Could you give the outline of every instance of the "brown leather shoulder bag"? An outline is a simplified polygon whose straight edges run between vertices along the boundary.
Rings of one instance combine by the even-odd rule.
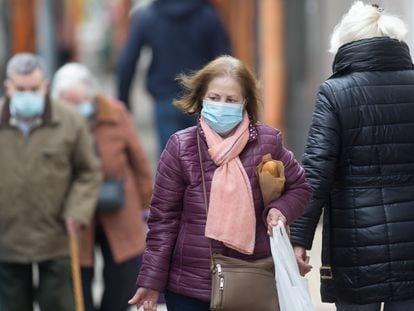
[[[218,254],[212,252],[210,244],[212,283],[210,309],[214,311],[218,310],[223,311],[250,311],[254,310],[267,311],[280,311],[279,306],[274,273],[274,265],[272,257],[251,261],[247,261]],[[205,207],[207,216],[208,207],[204,173],[199,135],[197,132],[197,140],[200,164]]]

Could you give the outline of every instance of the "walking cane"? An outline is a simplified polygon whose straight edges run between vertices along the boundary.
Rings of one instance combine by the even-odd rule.
[[[80,268],[79,259],[79,254],[78,243],[76,235],[69,234],[69,242],[70,250],[71,264],[72,278],[74,294],[75,301],[76,311],[84,311],[84,305],[82,288]]]

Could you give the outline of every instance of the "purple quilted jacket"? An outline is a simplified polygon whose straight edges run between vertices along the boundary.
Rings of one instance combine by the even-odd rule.
[[[147,247],[143,257],[143,261],[137,282],[138,286],[154,289],[163,292],[166,288],[176,293],[206,301],[210,299],[211,282],[209,241],[204,235],[206,216],[197,143],[197,131],[200,135],[200,139],[207,192],[208,198],[213,174],[217,166],[210,158],[204,134],[199,125],[178,132],[172,135],[162,155],[158,166],[148,225]],[[292,153],[283,147],[281,133],[277,130],[259,123],[255,125],[250,124],[250,138],[240,157],[251,183],[257,218],[255,251],[253,255],[245,255],[226,247],[219,241],[211,240],[212,251],[233,257],[244,259],[257,259],[271,256],[265,220],[269,208],[275,208],[281,211],[290,223],[301,215],[311,195],[311,190],[305,179],[304,170],[295,159]],[[256,167],[261,161],[263,154],[271,153],[273,159],[278,159],[284,163],[286,179],[285,190],[280,198],[272,202],[264,209],[261,193],[255,171]]]

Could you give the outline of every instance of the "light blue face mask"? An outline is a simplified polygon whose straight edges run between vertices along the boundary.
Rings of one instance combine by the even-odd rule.
[[[77,105],[76,108],[78,111],[84,118],[89,119],[90,119],[95,112],[95,108],[93,104],[90,102],[86,101]]]
[[[229,132],[233,129],[242,121],[243,115],[243,103],[233,103],[217,102],[209,100],[203,100],[203,107],[201,111],[201,115],[207,123],[216,133],[221,134],[225,134]]]
[[[14,115],[27,118],[31,118],[36,116],[40,116],[43,113],[45,104],[44,103],[44,97],[41,93],[29,91],[18,91],[20,92],[15,92],[11,98],[10,104],[11,112]]]

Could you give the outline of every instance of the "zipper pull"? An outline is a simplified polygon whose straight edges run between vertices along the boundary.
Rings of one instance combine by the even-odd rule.
[[[216,266],[218,274],[218,275],[222,275],[222,273],[221,264],[217,264]]]
[[[219,290],[223,291],[224,289],[224,277],[220,277],[219,286]]]

